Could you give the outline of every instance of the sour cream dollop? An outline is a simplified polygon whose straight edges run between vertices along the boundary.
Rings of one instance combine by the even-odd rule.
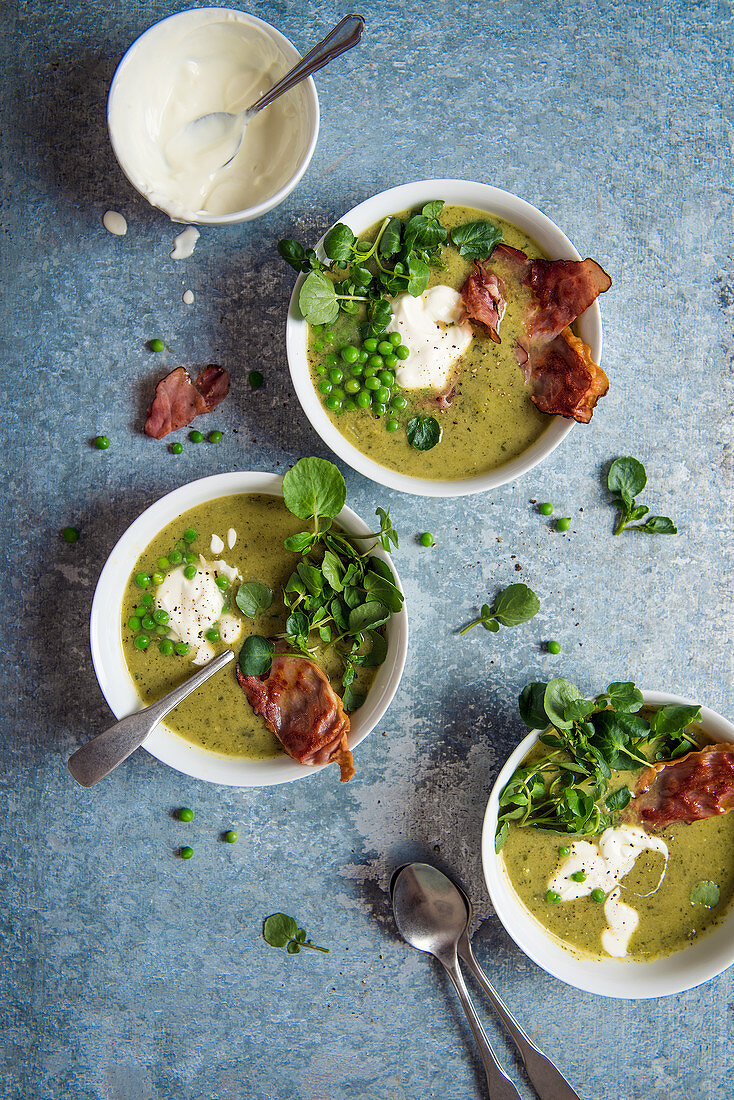
[[[410,349],[410,356],[396,368],[397,383],[403,388],[429,388],[438,392],[445,389],[453,366],[464,355],[473,337],[471,325],[465,318],[461,295],[451,287],[440,285],[427,290],[418,297],[405,294],[398,296],[392,304],[393,315],[387,330],[399,332],[403,343]]]
[[[168,613],[170,631],[183,641],[200,651],[206,646],[205,633],[223,619],[224,595],[216,583],[217,575],[227,575],[230,581],[239,579],[238,571],[221,561],[210,563],[201,557],[195,577],[189,579],[185,577],[183,565],[169,572],[156,591],[156,605]],[[234,640],[232,623],[228,621],[226,642]]]

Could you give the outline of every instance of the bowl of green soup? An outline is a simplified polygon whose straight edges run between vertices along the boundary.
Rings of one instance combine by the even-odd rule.
[[[366,524],[344,504],[343,480],[331,463],[309,459],[331,470],[341,483],[332,502],[333,523],[320,522],[334,540],[330,578],[344,596],[348,578],[339,576],[339,548],[368,554],[376,596],[385,592],[394,612],[373,628],[369,622],[350,648],[330,643],[350,625],[337,632],[332,613],[342,616],[329,589],[330,602],[318,615],[320,629],[309,631],[313,590],[327,591],[318,565],[323,549],[308,557],[300,542],[310,525],[284,505],[283,478],[269,473],[237,472],[214,475],[183,486],[155,502],[130,526],[113,549],[100,575],[91,610],[90,637],[93,663],[102,692],[118,720],[163,696],[226,647],[240,656],[179,705],[148,738],[143,746],[162,763],[202,780],[236,786],[264,786],[312,776],[322,767],[299,763],[288,755],[261,715],[253,710],[236,675],[252,639],[263,649],[273,638],[317,663],[339,695],[350,721],[348,748],[353,750],[382,719],[398,687],[406,658],[408,629],[400,584],[389,557]]]
[[[295,241],[280,241],[280,255],[300,273],[289,306],[286,341],[291,378],[300,402],[313,427],[332,450],[357,471],[390,488],[425,496],[446,497],[486,491],[518,478],[550,455],[571,430],[574,420],[540,410],[525,380],[519,341],[528,295],[524,287],[514,281],[499,305],[498,332],[470,322],[460,292],[480,261],[502,242],[506,258],[581,261],[568,237],[542,212],[516,196],[492,186],[467,181],[437,179],[398,186],[370,198],[345,214],[311,251]],[[602,342],[601,315],[596,299],[573,323],[573,336],[598,364]]]
[[[482,834],[483,869],[492,904],[507,932],[526,955],[547,972],[574,987],[604,996],[638,1000],[669,995],[692,988],[725,971],[734,961],[734,725],[715,712],[673,694],[637,691],[633,684],[614,684],[594,700],[586,700],[563,679],[527,686],[519,704],[525,724],[548,725],[527,735],[501,769],[489,798]]]

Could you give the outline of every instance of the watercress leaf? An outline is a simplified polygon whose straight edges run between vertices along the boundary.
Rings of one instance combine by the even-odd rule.
[[[391,542],[397,549],[399,546],[399,539],[398,534],[393,525],[390,516],[390,510],[378,507],[375,514],[380,521],[380,532],[378,536],[378,540],[385,551],[389,551]]]
[[[613,682],[608,686],[606,694],[614,709],[619,712],[628,712],[633,713],[640,710],[644,702],[642,694],[636,687],[633,682]]]
[[[269,672],[272,664],[272,659],[275,648],[274,643],[269,639],[259,635],[251,635],[245,641],[240,651],[238,660],[239,666],[244,676],[263,676]]]
[[[323,248],[327,257],[332,260],[345,261],[350,259],[356,239],[351,229],[343,223],[337,223],[326,235],[323,242]]]
[[[555,678],[550,681],[546,687],[544,694],[543,705],[547,720],[553,725],[560,729],[570,729],[573,721],[565,717],[565,708],[573,702],[582,698],[581,694],[576,686],[562,678]]]
[[[334,598],[329,605],[330,612],[340,631],[346,631],[348,628],[348,620],[347,609],[344,602],[338,598]]]
[[[618,494],[627,504],[644,489],[647,481],[646,471],[642,463],[630,456],[624,456],[616,459],[610,466],[607,481],[610,492]]]
[[[285,587],[285,593],[289,594],[293,593],[299,595],[305,595],[306,591],[305,585],[297,573],[293,572],[291,575]]]
[[[487,631],[495,633],[499,631],[500,626],[499,622],[495,619],[490,617],[490,618],[482,618],[482,625]]]
[[[415,253],[411,253],[408,264],[408,273],[409,277],[407,285],[407,290],[410,295],[416,297],[420,296],[426,290],[430,276],[430,270],[427,264],[419,257]]]
[[[466,223],[451,230],[451,240],[463,258],[482,260],[487,259],[502,239],[502,230],[489,220],[477,220]]]
[[[714,882],[707,880],[701,880],[692,887],[690,894],[690,900],[692,905],[701,905],[709,909],[714,907],[719,903],[720,897],[720,886]]]
[[[409,444],[417,450],[422,451],[430,450],[437,445],[441,438],[442,430],[437,420],[433,417],[420,414],[413,417],[408,421],[406,431]]]
[[[287,944],[286,949],[287,953],[293,955],[301,953],[301,946],[296,940],[292,940]]]
[[[281,913],[275,913],[266,918],[263,924],[263,937],[269,945],[279,948],[285,947],[296,935],[298,928],[296,921],[291,917]]]
[[[649,508],[644,505],[639,505],[632,509],[629,515],[630,522],[632,522],[642,518],[649,513]]]
[[[701,720],[701,708],[697,706],[678,704],[670,704],[657,709],[651,717],[650,724],[654,734],[659,738],[676,736],[683,732],[690,723]]]
[[[392,312],[390,304],[388,300],[384,298],[379,298],[370,309],[370,322],[373,329],[378,333],[384,330],[390,322],[392,316]]]
[[[434,219],[438,218],[443,210],[445,204],[443,200],[435,200],[428,203],[423,206],[421,212],[423,216],[429,219]]]
[[[296,933],[295,938],[299,943],[305,943],[306,941],[307,935],[304,929],[298,928]]]
[[[541,682],[531,682],[523,689],[519,697],[519,710],[521,719],[530,729],[546,729],[548,725],[548,720],[544,707],[544,699],[547,683]]]
[[[389,582],[393,587],[397,587],[396,583],[396,579],[394,574],[386,562],[376,556],[372,556],[367,559],[367,565],[369,571],[376,574]],[[378,515],[383,509],[377,509]]]
[[[595,704],[593,701],[584,699],[574,700],[564,708],[564,717],[572,722],[584,719],[593,713],[595,709]]]
[[[365,602],[365,595],[358,587],[351,585],[343,589],[342,598],[347,607],[351,610],[359,606]]]
[[[349,632],[353,634],[357,632],[376,627],[387,621],[390,615],[389,609],[379,601],[369,601],[358,606],[350,611],[349,620]]]
[[[537,614],[540,608],[540,602],[536,594],[526,585],[522,583],[517,583],[509,586],[496,596],[492,608],[492,614],[501,625],[508,627],[517,626],[529,620]]]
[[[301,532],[287,538],[284,542],[284,547],[291,552],[300,553],[306,553],[311,547],[316,539],[312,532]]]
[[[355,300],[351,300],[347,298],[341,298],[338,303],[341,311],[351,315],[358,313],[360,308],[360,303]]]
[[[399,612],[403,604],[403,596],[395,586],[369,569],[364,578],[364,586],[370,594],[370,598],[385,603],[392,612]]]
[[[285,626],[285,630],[287,634],[295,638],[307,638],[310,625],[307,617],[302,611],[296,611],[287,618]]]
[[[565,743],[558,737],[552,734],[544,734],[539,735],[539,741],[549,747],[557,749],[565,749]],[[547,723],[547,719],[544,714],[541,721]]]
[[[588,747],[588,751],[596,765],[596,772],[606,780],[611,779],[611,768],[600,751],[595,746],[590,744]]]
[[[353,712],[363,705],[365,699],[365,695],[357,691],[353,690],[352,686],[348,685],[343,693],[342,700],[344,709],[349,712]]]
[[[501,825],[498,826],[495,837],[495,852],[499,853],[503,847],[509,832],[509,825],[507,821],[503,821]]]
[[[319,595],[323,589],[323,576],[320,570],[303,560],[297,564],[297,571],[303,582],[306,587],[307,591],[313,595]]]
[[[391,257],[399,251],[401,242],[402,224],[401,219],[394,217],[390,219],[382,235],[378,249],[380,255],[384,257]]]
[[[428,217],[423,214],[412,215],[406,225],[404,236],[404,251],[409,254],[409,260],[413,250],[425,252],[431,252],[447,239],[447,232],[434,217]]]
[[[238,607],[246,617],[253,618],[261,611],[267,610],[273,602],[273,591],[267,586],[255,581],[249,581],[241,584],[235,597],[235,601]]]
[[[628,786],[625,785],[612,792],[605,798],[604,803],[606,809],[612,813],[626,807],[629,803],[631,799],[631,792]]]
[[[287,239],[283,239],[278,242],[277,249],[281,257],[292,267],[298,272],[302,272],[305,256],[305,249],[300,243],[294,240]]]
[[[356,656],[353,660],[355,664],[368,668],[379,667],[387,657],[388,645],[386,638],[381,634],[374,630],[368,630],[367,636],[371,644],[370,650],[365,654]]]
[[[631,528],[633,530],[638,530],[649,533],[669,534],[673,535],[678,533],[677,528],[669,518],[663,516],[653,515],[648,517],[645,523]]]
[[[321,567],[324,576],[331,587],[336,592],[340,592],[343,586],[342,581],[343,574],[341,560],[330,550],[326,550]]]
[[[310,324],[330,324],[339,316],[339,304],[337,300],[334,285],[326,276],[319,272],[313,270],[305,279],[299,294],[299,308],[304,319]]]
[[[333,463],[317,457],[307,457],[299,460],[285,475],[283,481],[283,496],[286,507],[299,518],[325,517],[332,519],[337,516],[344,506],[346,498],[346,487],[343,476]]]
[[[332,638],[331,624],[326,624],[318,627],[319,636],[324,643],[330,643]]]
[[[347,688],[353,683],[356,673],[356,671],[352,663],[348,663],[344,669],[342,680],[343,688]]]

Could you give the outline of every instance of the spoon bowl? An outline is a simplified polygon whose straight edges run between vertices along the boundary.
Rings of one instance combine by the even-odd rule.
[[[414,863],[400,868],[394,875],[392,889],[392,902],[397,927],[407,943],[419,950],[436,956],[450,954],[455,948],[468,923],[468,911],[461,895],[451,880],[436,868],[428,864]]]

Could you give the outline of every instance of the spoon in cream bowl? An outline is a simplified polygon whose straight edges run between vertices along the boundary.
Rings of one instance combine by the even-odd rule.
[[[328,35],[251,106],[237,113],[219,111],[206,114],[195,119],[183,126],[168,143],[165,150],[167,159],[172,166],[183,168],[193,161],[201,164],[206,162],[209,172],[218,171],[231,163],[241,148],[249,121],[259,112],[292,88],[359,43],[366,22],[362,16],[351,14],[344,17]]]
[[[467,934],[472,914],[471,903],[465,893],[450,879],[435,867],[424,863],[412,863],[399,868],[392,877],[391,888],[392,904],[397,926],[402,936],[410,945],[435,957],[445,968],[456,989],[478,1045],[486,1074],[490,1100],[515,1100],[520,1096],[496,1059],[469,996],[458,965],[458,956],[467,965],[481,986],[518,1049],[528,1077],[540,1100],[579,1100],[578,1096],[557,1068],[532,1042],[500,999],[476,960]]]

